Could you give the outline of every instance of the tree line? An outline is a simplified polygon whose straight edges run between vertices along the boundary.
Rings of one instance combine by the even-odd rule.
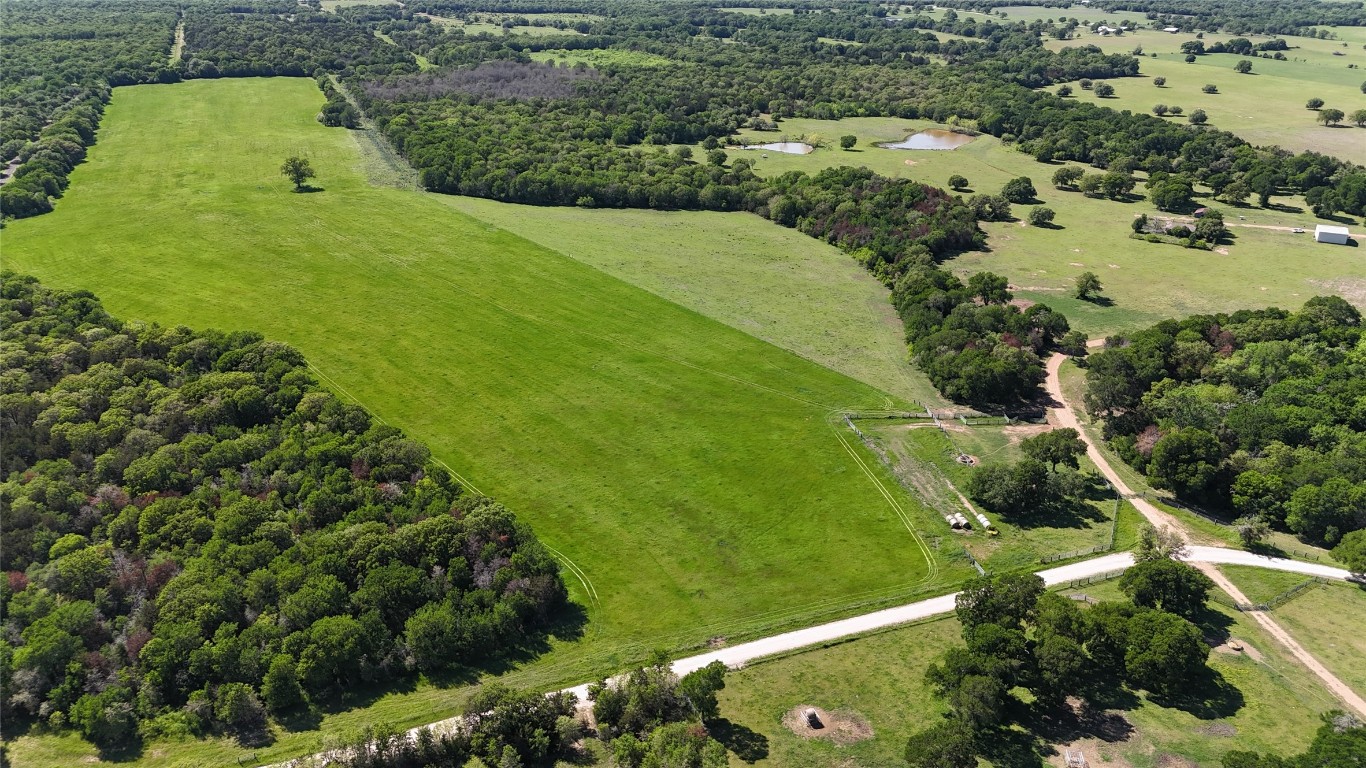
[[[1225,512],[1251,532],[1270,527],[1286,529],[1312,542],[1334,546],[1349,532],[1366,529],[1366,412],[1366,364],[1361,313],[1340,297],[1316,297],[1295,313],[1273,308],[1168,320],[1134,334],[1107,339],[1106,348],[1088,357],[1086,407],[1091,414],[1105,418],[1105,434],[1120,456],[1154,482],[1182,499]]]
[[[555,561],[527,528],[495,501],[466,494],[423,446],[320,388],[296,351],[252,333],[198,332],[115,320],[86,292],[61,292],[6,272],[0,302],[5,449],[0,497],[6,509],[0,605],[9,642],[0,647],[4,717],[74,729],[110,753],[135,748],[140,738],[224,732],[252,742],[267,737],[267,715],[289,716],[369,683],[480,663],[538,646],[567,598]]]
[[[151,0],[6,0],[0,6],[5,23],[0,28],[0,165],[18,162],[0,189],[0,217],[17,218],[50,212],[53,199],[63,195],[71,169],[85,159],[86,147],[94,142],[98,124],[112,86],[154,82],[172,82],[180,78],[167,61],[177,19],[176,4]]]

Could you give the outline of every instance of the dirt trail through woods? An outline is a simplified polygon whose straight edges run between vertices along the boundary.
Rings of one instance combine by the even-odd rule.
[[[1087,456],[1100,470],[1116,491],[1129,500],[1151,524],[1158,528],[1165,527],[1180,535],[1183,540],[1189,540],[1186,532],[1180,522],[1170,514],[1158,508],[1131,490],[1114,470],[1082,427],[1073,407],[1063,396],[1060,377],[1060,369],[1067,356],[1055,353],[1047,362],[1046,390],[1055,405],[1049,408],[1048,415],[1049,422],[1057,426],[1074,428],[1087,447]]]

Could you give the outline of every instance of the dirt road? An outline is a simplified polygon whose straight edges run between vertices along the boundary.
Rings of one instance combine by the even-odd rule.
[[[1081,426],[1075,410],[1063,395],[1060,378],[1060,369],[1067,356],[1055,353],[1047,362],[1046,390],[1055,405],[1048,410],[1048,421],[1056,426],[1074,428],[1087,447],[1087,457],[1099,468],[1103,475],[1121,495],[1129,499],[1136,509],[1155,527],[1166,527],[1179,534],[1184,541],[1188,537],[1181,523],[1174,517],[1134,493],[1113,469]]]
[[[1331,693],[1359,715],[1366,716],[1366,702],[1348,686],[1325,667],[1311,654],[1306,650],[1265,611],[1252,611],[1245,614],[1250,616],[1270,635],[1280,643],[1298,660],[1321,680]],[[1236,601],[1242,603],[1250,603],[1243,593],[1211,563],[1197,563],[1194,565],[1212,579],[1216,585]]]

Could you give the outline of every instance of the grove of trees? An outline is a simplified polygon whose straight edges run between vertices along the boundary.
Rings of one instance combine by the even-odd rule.
[[[1361,313],[1340,297],[1315,297],[1294,313],[1272,308],[1165,321],[1143,331],[1116,339],[1088,358],[1086,407],[1093,415],[1105,418],[1106,435],[1118,453],[1159,487],[1169,489],[1180,498],[1226,512],[1231,517],[1257,520],[1331,547],[1350,532],[1366,528],[1366,424],[1366,360]]]
[[[567,598],[556,563],[530,531],[493,500],[468,495],[421,445],[320,388],[295,350],[251,333],[202,332],[115,320],[90,293],[48,290],[31,279],[5,272],[0,299],[4,448],[0,498],[6,510],[0,600],[8,642],[0,647],[4,718],[71,727],[109,752],[135,747],[140,737],[224,732],[252,741],[264,737],[266,718],[344,697],[349,690],[415,673],[479,665],[541,640]]]

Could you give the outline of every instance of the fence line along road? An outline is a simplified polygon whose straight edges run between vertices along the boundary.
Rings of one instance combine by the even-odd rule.
[[[718,660],[735,669],[758,659],[825,643],[872,631],[953,612],[957,592],[842,620],[781,634],[678,660],[671,666],[676,674],[684,675]],[[1185,560],[1218,564],[1248,565],[1346,581],[1351,576],[1346,570],[1325,565],[1264,556],[1242,551],[1206,546],[1189,546]],[[1109,575],[1125,570],[1135,562],[1132,553],[1122,552],[1037,572],[1049,587],[1101,575]],[[589,687],[585,684],[568,690],[584,701]]]
[[[953,612],[958,592],[782,634],[678,660],[670,668],[681,676],[719,660],[732,668],[739,668],[752,661]],[[1188,546],[1184,560],[1199,563],[1245,565],[1298,573],[1334,580],[1352,580],[1349,571],[1317,563],[1308,563],[1218,547]],[[1126,551],[1036,572],[1048,586],[1062,585],[1101,576],[1113,577],[1134,564],[1133,555]],[[408,734],[411,739],[423,728],[431,728],[438,732],[458,725],[463,719],[458,716],[409,730]],[[276,764],[268,768],[294,768],[311,765],[320,755],[312,755]],[[587,701],[589,683],[564,690],[576,695],[581,702]]]

